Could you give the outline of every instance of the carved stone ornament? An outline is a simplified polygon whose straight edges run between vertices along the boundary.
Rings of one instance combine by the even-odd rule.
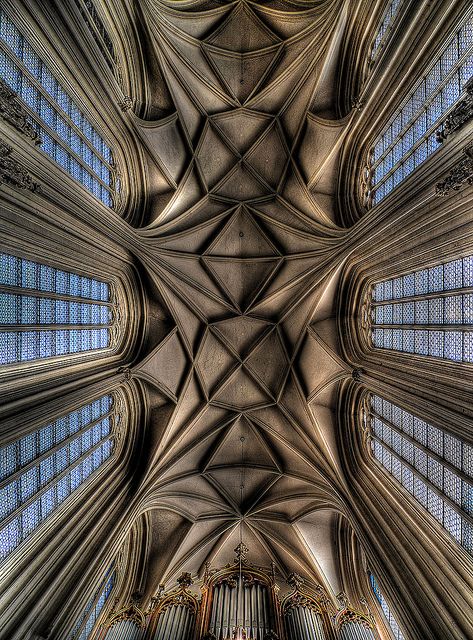
[[[134,102],[133,98],[127,95],[123,97],[123,100],[119,103],[120,109],[124,112],[125,112],[133,108],[134,104]]]
[[[462,127],[473,118],[473,78],[468,81],[464,87],[467,93],[466,97],[462,100],[459,103],[447,117],[444,122],[442,127],[436,131],[436,136],[437,142],[441,143],[450,135]]]
[[[146,620],[144,614],[133,600],[129,605],[123,608],[115,613],[111,612],[111,618],[108,626],[111,627],[117,624],[121,621],[125,620],[130,621],[140,628],[144,628]]]
[[[242,564],[247,562],[247,556],[249,552],[249,549],[242,541],[234,550],[236,554],[236,559],[238,563],[241,559]]]
[[[27,119],[28,115],[17,95],[1,78],[0,80],[0,117],[11,125],[21,133],[33,140],[35,144],[41,144],[41,139],[39,135],[32,125]]]
[[[279,636],[273,631],[271,630],[265,634],[263,640],[279,640]]]
[[[442,182],[437,183],[436,188],[436,195],[442,196],[450,194],[450,192],[458,190],[464,186],[473,184],[473,144],[464,149],[465,156],[467,157],[462,160],[450,171],[450,175],[445,178]]]
[[[178,577],[177,582],[182,589],[185,589],[192,585],[194,582],[190,573],[186,572],[183,572],[179,578]]]
[[[41,188],[39,184],[33,181],[31,176],[22,166],[22,165],[11,157],[12,147],[3,142],[0,142],[0,185],[7,184],[21,189],[25,189],[34,192],[40,192]]]

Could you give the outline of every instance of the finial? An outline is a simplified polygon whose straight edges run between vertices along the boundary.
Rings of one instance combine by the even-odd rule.
[[[179,578],[178,577],[177,582],[182,589],[185,589],[192,585],[194,581],[193,580],[191,574],[188,572],[183,572]]]
[[[304,583],[304,579],[298,574],[294,572],[293,572],[288,576],[287,581],[286,581],[288,585],[293,587],[295,591],[298,591],[300,588]]]

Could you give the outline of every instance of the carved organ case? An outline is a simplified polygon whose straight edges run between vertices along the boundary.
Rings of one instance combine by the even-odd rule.
[[[190,640],[194,639],[197,614],[198,610],[198,602],[196,596],[190,592],[188,588],[193,582],[189,573],[183,573],[178,580],[178,588],[170,592],[158,601],[149,621],[146,637],[150,640]]]
[[[208,570],[205,575],[203,588],[201,626],[202,637],[217,640],[264,640],[281,637],[280,628],[279,603],[277,597],[277,588],[273,572],[247,564],[244,544],[237,548],[237,561],[219,570]]]

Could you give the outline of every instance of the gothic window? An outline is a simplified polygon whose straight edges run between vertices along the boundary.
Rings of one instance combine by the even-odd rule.
[[[401,107],[397,109],[373,144],[369,162],[371,177],[371,199],[374,204],[378,203],[396,187],[435,151],[439,145],[436,134],[440,121],[462,97],[465,85],[473,75],[473,12],[470,11],[452,35],[445,41],[441,50],[405,99]]]
[[[111,336],[114,325],[110,284],[14,256],[0,253],[0,365],[4,365],[107,348],[111,346]]]
[[[371,434],[373,455],[389,474],[397,480],[448,532],[448,533],[473,556],[473,446],[452,435],[446,431],[428,423],[404,409],[377,395],[371,395],[366,417]]]
[[[113,563],[101,581],[98,587],[79,618],[75,624],[67,640],[88,640],[101,613],[112,591],[116,581],[116,575]]]
[[[111,395],[106,395],[56,420],[4,445],[0,450],[0,561],[4,559],[13,551],[110,457],[113,449],[114,399]]]
[[[85,116],[64,87],[58,80],[4,10],[0,8],[0,77],[23,101],[33,124],[41,137],[41,149],[68,173],[105,204],[112,207],[116,189],[111,149]]]
[[[116,70],[116,56],[112,41],[92,0],[74,0],[79,11],[90,34],[98,46],[105,61],[113,74]]]
[[[378,583],[374,575],[370,571],[369,575],[371,587],[375,597],[379,604],[383,612],[387,622],[391,630],[395,640],[404,640],[404,637],[390,609],[384,596],[381,591]]]
[[[381,22],[378,28],[373,44],[371,54],[371,61],[375,60],[379,53],[381,45],[385,42],[388,34],[391,30],[401,4],[402,0],[391,0],[386,9]]]
[[[421,270],[374,284],[372,294],[370,318],[371,322],[371,341],[376,348],[412,353],[460,362],[473,362],[473,255]]]

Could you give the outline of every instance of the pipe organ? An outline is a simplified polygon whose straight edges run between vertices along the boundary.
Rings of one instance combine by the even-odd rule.
[[[150,640],[190,640],[194,638],[195,632],[196,618],[198,610],[198,602],[196,596],[189,591],[189,587],[194,583],[189,573],[183,573],[178,580],[178,588],[165,595],[163,598],[157,600],[156,606],[151,616],[147,637]]]
[[[293,587],[293,592],[283,600],[282,607],[286,636],[292,640],[326,640],[326,635],[324,629],[330,623],[327,615],[329,610],[333,611],[328,598],[324,597],[324,593],[321,588],[317,597],[313,594],[306,592],[303,588],[304,581],[301,577],[293,573],[288,578],[288,584]]]
[[[350,608],[347,598],[340,593],[339,600],[342,609],[338,609],[323,587],[309,588],[304,585],[304,580],[296,574],[291,574],[287,581],[292,591],[281,600],[278,595],[279,587],[276,582],[276,570],[274,565],[269,569],[250,564],[247,560],[247,548],[242,543],[235,549],[236,561],[218,569],[212,569],[208,565],[199,585],[195,585],[189,573],[183,573],[178,580],[178,586],[166,592],[162,586],[145,614],[135,601],[118,611],[112,611],[107,622],[95,636],[93,640],[379,640],[369,608],[367,614]]]
[[[348,603],[345,598],[344,607],[337,615],[335,619],[335,626],[337,627],[339,640],[376,640],[377,636],[373,635],[375,629],[372,618],[361,612],[355,611],[348,607]]]

